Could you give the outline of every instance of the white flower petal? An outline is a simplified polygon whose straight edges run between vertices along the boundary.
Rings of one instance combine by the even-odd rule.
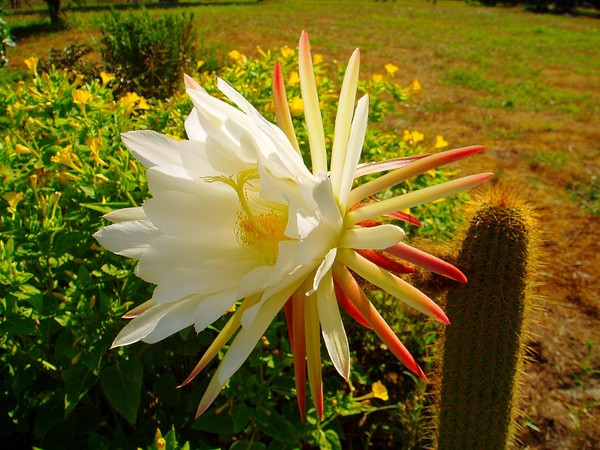
[[[159,303],[170,303],[181,299],[193,294],[208,296],[229,287],[234,287],[238,290],[245,276],[254,267],[252,259],[243,264],[238,260],[233,265],[231,261],[222,260],[214,261],[205,261],[204,265],[196,267],[175,267],[164,275],[153,292],[152,301]]]
[[[335,368],[342,377],[347,380],[349,379],[350,365],[350,354],[348,342],[337,302],[334,291],[333,280],[330,270],[323,279],[319,286],[317,293],[317,302],[319,317],[323,338],[327,349]]]
[[[403,229],[395,225],[389,224],[384,224],[373,227],[365,228],[354,228],[345,231],[340,242],[340,247],[346,248],[363,249],[383,249],[394,246],[405,237],[405,233]]]
[[[126,221],[141,220],[148,220],[144,212],[142,207],[132,207],[130,208],[125,208],[113,211],[104,215],[103,218],[104,218],[114,223]]]
[[[337,254],[337,248],[334,247],[328,252],[322,262],[317,269],[313,281],[313,286],[311,291],[306,294],[311,295],[316,292],[321,282],[325,276],[329,273],[334,262]]]
[[[210,267],[213,261],[226,261],[230,264],[245,264],[250,261],[257,260],[243,248],[235,247],[228,248],[219,246],[217,241],[203,241],[199,240],[195,242],[171,236],[160,235],[152,241],[152,245],[148,248],[140,260],[136,269],[136,275],[151,283],[158,284],[165,275],[175,267],[185,267],[189,268],[202,267]]]
[[[256,317],[251,326],[246,328],[242,327],[230,347],[216,373],[220,384],[224,384],[239,368],[246,359],[264,333],[267,328],[297,287],[299,283],[298,282],[268,299],[262,306],[260,312]]]
[[[191,112],[186,119],[184,125],[187,135],[190,140],[197,141],[204,141],[208,138],[208,133],[204,129],[201,124],[199,120],[198,115],[196,108],[193,108]]]
[[[116,223],[103,228],[93,235],[96,240],[103,246],[114,253],[130,258],[139,259],[143,256],[159,233],[152,223],[146,220],[135,220]]]
[[[239,247],[235,233],[235,226],[240,208],[238,200],[233,189],[223,191],[219,189],[219,197],[208,192],[202,194],[171,191],[160,192],[144,203],[143,208],[150,221],[163,233],[192,241],[207,241],[226,248]],[[205,191],[210,191],[211,187],[207,186]]]
[[[165,335],[161,339],[165,337],[191,325],[193,323],[196,298],[192,297],[183,301],[172,304],[160,305],[156,305],[130,321],[119,333],[113,343],[112,348],[127,345],[143,340],[147,342],[146,339],[161,323],[162,330],[154,334],[154,338],[150,338],[152,342],[158,342],[159,339],[154,339],[161,334]],[[167,334],[164,334],[167,330],[171,331]]]
[[[124,143],[133,155],[147,168],[157,165],[181,165],[181,160],[178,148],[179,144],[178,141],[156,132],[148,130],[123,133],[121,137]]]
[[[339,200],[341,208],[345,211],[348,206],[348,199],[355,176],[356,169],[359,161],[366,132],[368,119],[368,114],[369,100],[367,94],[358,101],[348,143],[348,146],[344,163],[344,168],[341,180],[339,194]]]

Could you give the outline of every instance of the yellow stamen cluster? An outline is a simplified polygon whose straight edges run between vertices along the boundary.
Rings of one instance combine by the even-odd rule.
[[[237,195],[242,209],[238,212],[235,233],[240,245],[255,254],[267,264],[271,265],[275,264],[278,254],[278,245],[280,241],[291,239],[284,234],[287,223],[287,208],[261,199],[255,193],[255,186],[250,193],[246,187],[250,182],[259,178],[256,169],[251,169],[237,174],[237,178],[222,176],[205,178],[209,182],[222,182],[232,187]]]
[[[236,234],[238,241],[241,245],[254,253],[264,260],[267,264],[271,265],[275,264],[278,253],[278,245],[280,241],[289,239],[284,233],[287,220],[274,210],[269,211],[269,212],[252,216],[252,219],[241,210],[238,214],[238,218],[236,230]],[[255,224],[259,224],[260,228],[256,228]]]

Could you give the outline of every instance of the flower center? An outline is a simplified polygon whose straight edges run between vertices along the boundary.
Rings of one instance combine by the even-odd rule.
[[[238,196],[241,208],[237,215],[235,231],[239,244],[263,261],[265,265],[274,265],[277,259],[279,241],[292,239],[285,235],[288,218],[288,211],[286,206],[259,198],[257,183],[259,178],[258,173],[254,168],[238,173],[236,178],[223,176],[210,177],[206,178],[206,182],[222,182],[232,187]]]

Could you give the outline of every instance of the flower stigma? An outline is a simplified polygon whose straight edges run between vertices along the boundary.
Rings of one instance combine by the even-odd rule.
[[[238,212],[235,230],[236,237],[239,244],[261,260],[267,265],[274,265],[277,259],[279,242],[293,239],[285,235],[288,218],[287,206],[261,199],[258,194],[259,175],[257,169],[251,168],[238,173],[236,177],[222,175],[204,178],[207,183],[222,182],[234,189],[237,195],[242,209]]]

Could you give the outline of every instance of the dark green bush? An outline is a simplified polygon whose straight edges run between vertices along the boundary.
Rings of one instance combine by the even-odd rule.
[[[166,98],[172,95],[181,84],[182,76],[195,54],[196,37],[193,28],[193,14],[167,15],[156,18],[151,17],[144,9],[141,14],[132,14],[124,15],[115,11],[104,16],[101,31],[103,36],[101,53],[108,70],[118,77],[121,88],[125,91],[135,92],[145,97]]]
[[[99,70],[92,64],[85,61],[84,57],[92,52],[92,48],[87,45],[75,42],[62,49],[51,48],[48,52],[48,58],[39,61],[38,68],[41,72],[49,72],[52,67],[61,70],[67,70],[73,73],[72,78],[77,74],[89,76],[93,75]]]

